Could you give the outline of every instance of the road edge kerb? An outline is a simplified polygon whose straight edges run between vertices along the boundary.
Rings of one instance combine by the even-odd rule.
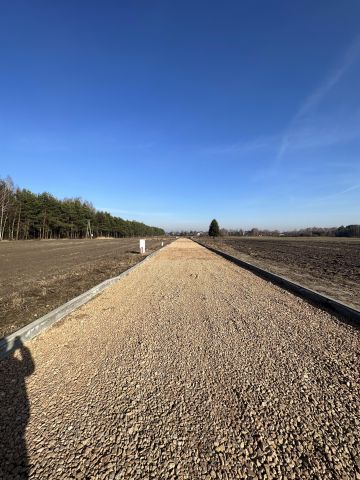
[[[330,310],[354,322],[358,325],[360,325],[360,311],[348,305],[338,301],[333,298],[315,291],[291,280],[285,277],[278,275],[233,256],[221,250],[206,245],[196,240],[192,239],[192,241],[214,253],[239,266],[248,270],[262,278],[271,282],[293,293],[295,293],[306,300],[308,300],[320,307]]]
[[[148,255],[137,263],[117,276],[108,279],[102,282],[83,293],[32,322],[18,330],[0,339],[0,360],[4,358],[16,348],[16,341],[19,337],[23,342],[27,342],[46,330],[72,312],[92,299],[106,288],[116,282],[127,276],[134,270],[165,249],[171,242]]]

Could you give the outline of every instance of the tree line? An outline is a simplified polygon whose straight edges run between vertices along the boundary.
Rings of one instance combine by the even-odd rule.
[[[233,230],[221,229],[220,232],[222,236],[274,236],[303,237],[360,237],[360,224],[353,224],[353,225],[334,227],[311,227],[307,228],[281,232],[278,230],[272,230],[252,228],[251,230],[241,230],[243,229]]]
[[[112,237],[151,236],[164,235],[165,233],[163,229],[146,225],[141,222],[125,220],[120,217],[116,217],[105,211],[97,211],[90,202],[77,198],[68,198],[61,200],[46,192],[37,195],[29,190],[15,187],[12,178],[8,177],[4,179],[0,178],[0,240],[41,239],[55,239],[64,238],[79,239],[88,236],[101,237],[99,236]]]
[[[360,237],[360,224],[354,224],[346,226],[334,227],[311,227],[307,228],[281,232],[278,230],[273,230],[253,228],[249,230],[237,229],[230,229],[220,228],[218,223],[214,218],[210,225],[207,234],[212,237],[221,236],[246,236],[253,237],[262,236],[266,237],[270,236],[275,237],[283,236],[290,237]],[[183,236],[193,236],[206,235],[204,231],[190,230],[191,231],[170,232],[170,235]]]

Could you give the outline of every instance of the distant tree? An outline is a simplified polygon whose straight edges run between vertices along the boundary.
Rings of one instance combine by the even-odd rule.
[[[215,237],[220,236],[220,231],[218,223],[216,219],[213,219],[210,224],[209,229],[208,235],[212,237]]]
[[[343,226],[339,227],[336,232],[336,236],[343,237],[360,237],[360,225],[349,225],[345,227]]]

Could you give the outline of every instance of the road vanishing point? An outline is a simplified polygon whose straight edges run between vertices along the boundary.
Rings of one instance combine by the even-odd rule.
[[[360,438],[359,329],[214,254],[190,240],[179,239],[163,249],[128,275],[47,331],[18,349],[16,353],[0,362],[0,479],[208,479],[322,479],[360,479]]]

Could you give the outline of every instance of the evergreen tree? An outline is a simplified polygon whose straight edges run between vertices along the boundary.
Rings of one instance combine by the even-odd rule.
[[[220,236],[220,231],[218,223],[216,219],[213,219],[210,224],[209,229],[208,235],[212,237],[215,237]]]
[[[164,230],[146,225],[140,222],[126,220],[116,217],[107,212],[96,211],[92,204],[79,198],[71,198],[60,200],[49,193],[34,194],[30,190],[15,188],[11,178],[0,179],[0,240],[35,239],[68,238],[74,239],[86,237],[87,226],[89,220],[95,237],[100,236],[112,237],[145,236],[151,236],[164,235]]]

